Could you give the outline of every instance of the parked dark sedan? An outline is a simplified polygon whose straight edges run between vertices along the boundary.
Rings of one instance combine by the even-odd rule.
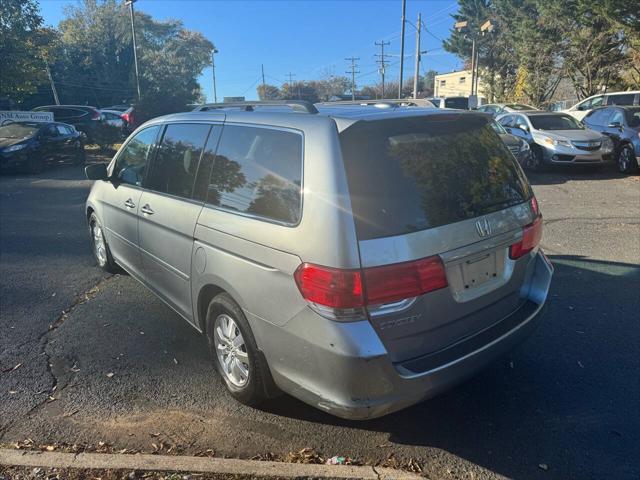
[[[94,142],[96,131],[103,123],[104,118],[97,108],[89,106],[67,105],[49,105],[34,108],[33,111],[40,111],[53,112],[55,122],[62,122],[73,126],[79,131],[83,132],[87,137],[88,142]]]
[[[492,120],[490,124],[493,129],[500,137],[507,147],[523,168],[529,169],[532,161],[531,149],[529,143],[518,137],[507,132],[503,126]]]
[[[640,167],[640,106],[609,106],[592,110],[582,121],[589,128],[605,134],[612,139],[614,146],[614,156],[619,170],[624,173],[630,173]]]
[[[31,173],[39,173],[46,162],[62,160],[69,160],[74,164],[84,164],[84,136],[71,125],[60,123],[32,122],[16,122],[0,128],[0,168],[22,167]]]

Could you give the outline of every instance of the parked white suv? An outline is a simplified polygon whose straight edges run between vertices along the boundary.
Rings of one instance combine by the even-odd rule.
[[[592,96],[576,104],[568,109],[562,111],[581,121],[590,111],[597,107],[615,105],[625,106],[640,105],[640,91],[627,91],[625,92],[614,92]]]

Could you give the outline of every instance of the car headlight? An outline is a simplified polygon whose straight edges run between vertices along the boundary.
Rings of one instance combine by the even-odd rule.
[[[612,140],[608,136],[604,136],[602,142],[602,150],[607,153],[609,153],[614,150],[614,145]]]
[[[521,143],[519,150],[520,153],[530,150],[530,146],[529,143],[523,140]]]
[[[15,145],[5,148],[4,150],[6,153],[13,152],[20,150],[27,147],[27,145],[25,144],[17,144],[19,145]]]
[[[556,146],[565,146],[570,147],[572,146],[569,140],[554,139],[549,137],[543,137],[543,140],[545,144]]]

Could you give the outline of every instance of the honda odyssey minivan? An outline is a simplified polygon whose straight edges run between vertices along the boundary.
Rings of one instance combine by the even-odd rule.
[[[522,170],[483,113],[392,105],[325,104],[316,106],[302,101],[211,104],[196,111],[156,118],[139,127],[122,146],[108,167],[103,164],[87,166],[87,177],[95,181],[85,207],[96,262],[107,271],[126,270],[206,337],[215,365],[232,396],[251,406],[283,391],[329,413],[352,420],[378,417],[431,397],[462,381],[526,338],[540,319],[554,269],[539,247],[543,223],[536,199]]]

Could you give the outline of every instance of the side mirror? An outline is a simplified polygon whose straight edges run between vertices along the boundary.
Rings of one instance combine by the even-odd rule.
[[[104,163],[98,163],[96,164],[92,164],[85,167],[85,174],[88,180],[108,180],[107,165]]]

